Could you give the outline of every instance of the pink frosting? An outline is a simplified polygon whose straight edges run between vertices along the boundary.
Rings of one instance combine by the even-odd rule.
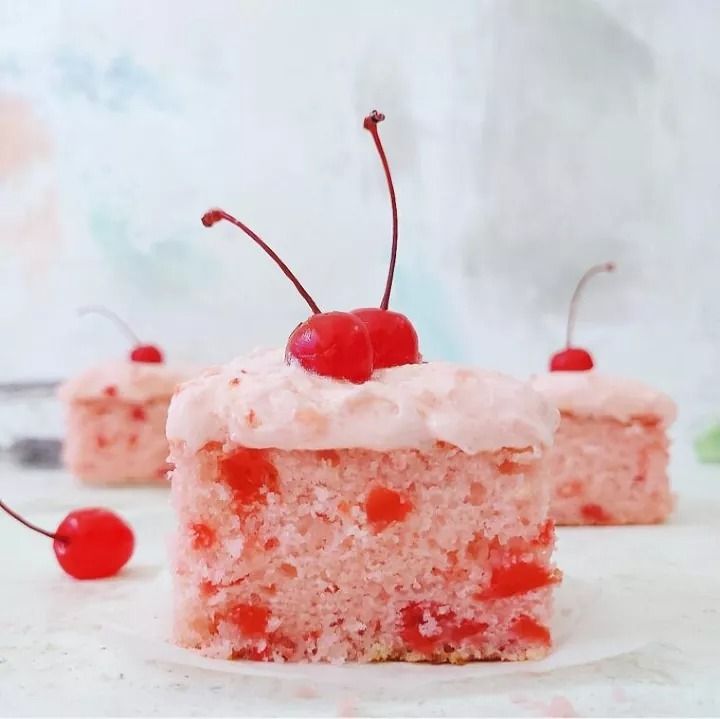
[[[551,372],[533,377],[531,381],[533,388],[543,395],[561,411],[581,416],[609,417],[625,422],[640,417],[657,417],[666,425],[670,425],[676,417],[676,405],[669,396],[637,380],[606,375],[593,370],[585,372]]]
[[[364,448],[382,451],[395,449],[428,447],[439,441],[451,443],[468,453],[497,450],[504,447],[537,451],[551,443],[559,420],[558,412],[525,383],[498,373],[444,363],[417,364],[376,371],[370,380],[360,385],[321,377],[285,364],[280,350],[258,351],[211,370],[183,385],[171,402],[167,428],[169,440],[183,441],[192,451],[213,440],[227,440],[247,447],[289,449],[325,449]]]
[[[140,363],[127,360],[110,362],[92,367],[61,385],[58,394],[61,400],[66,402],[114,397],[133,402],[139,402],[155,398],[170,397],[179,384],[196,374],[200,370],[174,366],[163,363]]]

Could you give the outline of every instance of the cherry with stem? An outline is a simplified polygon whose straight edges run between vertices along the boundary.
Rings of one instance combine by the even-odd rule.
[[[566,331],[566,346],[563,350],[553,355],[550,362],[550,371],[586,371],[594,368],[593,358],[587,350],[573,346],[572,342],[579,300],[588,281],[596,275],[615,271],[616,267],[615,262],[605,262],[591,267],[582,275],[575,288],[570,301]]]
[[[369,331],[373,347],[375,369],[381,369],[420,362],[417,333],[410,320],[403,314],[388,309],[393,282],[398,248],[398,216],[395,190],[386,154],[379,136],[378,124],[385,120],[385,115],[374,109],[363,121],[363,127],[370,132],[381,161],[389,192],[392,214],[392,240],[390,261],[384,294],[379,308],[360,308],[352,312],[364,321]]]
[[[100,508],[85,508],[72,511],[61,521],[54,533],[46,530],[31,522],[0,500],[0,508],[16,521],[31,530],[53,540],[53,548],[57,561],[65,572],[77,579],[97,579],[109,577],[118,573],[130,558],[134,550],[134,535],[130,527],[119,516],[108,510]]]
[[[350,312],[322,312],[315,301],[295,275],[269,245],[245,223],[221,209],[211,209],[202,216],[202,225],[210,227],[223,220],[233,224],[248,236],[269,256],[292,283],[314,313],[293,331],[286,346],[285,359],[290,364],[298,364],[309,371],[324,376],[360,383],[369,380],[373,370],[420,362],[417,332],[406,316],[388,309],[395,271],[398,243],[398,215],[395,191],[387,157],[378,133],[378,124],[386,118],[383,114],[375,110],[363,119],[363,127],[370,132],[381,161],[389,192],[392,212],[392,242],[390,262],[385,289],[379,308],[362,308]]]
[[[131,361],[142,363],[162,363],[164,359],[161,350],[154,345],[142,343],[139,338],[126,321],[113,311],[101,305],[92,305],[79,308],[77,313],[81,316],[85,316],[93,314],[102,316],[108,319],[126,335],[130,339],[134,346],[130,354]]]

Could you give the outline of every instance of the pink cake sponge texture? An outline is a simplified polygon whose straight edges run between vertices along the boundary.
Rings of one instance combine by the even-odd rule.
[[[541,460],[558,422],[557,412],[524,384],[504,376],[435,363],[382,370],[363,386],[328,380],[285,365],[273,351],[236,361],[183,385],[172,402],[168,423],[172,464],[172,499],[179,519],[173,558],[175,574],[174,640],[212,657],[274,661],[451,661],[540,658],[549,651],[553,587],[560,577],[551,560],[555,531],[547,516],[550,484]]]
[[[596,371],[583,372],[553,372],[534,378],[532,386],[560,410],[561,422],[554,444],[547,454],[547,471],[554,481],[550,513],[559,525],[603,524],[645,524],[663,522],[672,510],[672,498],[668,474],[669,444],[667,430],[674,420],[676,412],[675,404],[668,396],[638,381],[608,376]]]
[[[176,368],[160,363],[141,363],[125,361],[95,366],[63,384],[59,391],[60,399],[66,404],[66,434],[63,449],[64,462],[71,473],[86,483],[95,484],[154,483],[165,481],[169,466],[167,462],[168,445],[165,433],[168,405],[176,385],[193,375],[193,370]]]

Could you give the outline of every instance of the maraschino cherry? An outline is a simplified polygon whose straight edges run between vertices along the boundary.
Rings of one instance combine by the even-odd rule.
[[[105,317],[110,320],[126,334],[134,344],[134,346],[130,353],[130,357],[131,361],[141,363],[161,363],[165,360],[160,349],[154,345],[142,343],[138,337],[128,324],[118,315],[112,311],[102,306],[88,306],[78,309],[79,315],[93,314],[97,314]]]
[[[286,346],[285,358],[289,364],[295,363],[318,375],[360,383],[369,380],[372,370],[419,362],[417,333],[407,317],[388,309],[397,254],[398,222],[396,198],[387,160],[376,126],[385,118],[375,110],[364,119],[364,126],[373,136],[387,180],[391,202],[393,226],[391,258],[386,285],[380,308],[364,308],[350,312],[323,312],[294,274],[273,250],[252,230],[240,220],[220,209],[211,209],[202,218],[203,226],[210,227],[222,220],[228,221],[240,229],[268,254],[293,284],[314,314],[292,332]]]
[[[588,280],[597,274],[614,271],[616,266],[613,262],[606,262],[592,267],[585,272],[578,282],[571,299],[568,316],[566,339],[566,347],[552,356],[550,362],[550,371],[587,371],[593,369],[594,365],[593,358],[587,350],[572,346],[572,339],[578,302],[583,289]]]
[[[384,294],[379,308],[363,308],[352,312],[364,321],[369,331],[374,352],[374,368],[378,369],[418,363],[420,359],[417,334],[411,322],[405,315],[388,309],[396,262],[398,243],[398,215],[395,191],[386,155],[379,136],[378,124],[386,118],[382,113],[374,111],[364,118],[363,127],[371,133],[382,164],[388,187],[392,213],[392,241],[390,262]]]
[[[23,525],[34,531],[53,539],[53,549],[58,562],[65,572],[76,579],[99,579],[113,576],[118,573],[131,557],[134,549],[134,536],[132,530],[119,516],[108,510],[100,508],[86,508],[72,511],[61,522],[54,533],[34,525],[0,501],[0,508]]]

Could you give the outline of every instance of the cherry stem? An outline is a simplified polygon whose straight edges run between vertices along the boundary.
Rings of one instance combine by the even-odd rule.
[[[378,133],[378,124],[384,120],[385,116],[374,109],[364,120],[363,127],[371,133],[383,167],[387,182],[392,210],[392,244],[390,262],[384,294],[380,305],[381,309],[388,310],[389,302],[393,283],[396,262],[398,242],[398,215],[395,191],[386,155]]]
[[[314,314],[320,314],[321,310],[312,297],[307,291],[294,274],[273,250],[252,230],[246,225],[235,217],[220,209],[212,209],[205,213],[202,218],[202,222],[205,227],[211,227],[219,221],[224,220],[229,222],[243,231],[258,245],[268,254],[292,283],[309,306]]]
[[[139,338],[128,324],[118,315],[114,312],[103,306],[97,305],[87,306],[82,307],[77,310],[80,316],[85,316],[89,314],[95,314],[103,316],[111,321],[133,341],[137,345],[142,344]]]
[[[591,267],[584,273],[578,282],[574,291],[570,302],[566,334],[566,349],[571,347],[572,334],[574,329],[577,309],[579,299],[585,286],[590,279],[596,275],[601,273],[612,272],[617,268],[614,262],[605,262]]]
[[[65,542],[67,540],[53,533],[43,529],[31,523],[6,505],[5,503],[0,500],[0,508],[16,520],[28,528],[43,535],[52,539]]]

